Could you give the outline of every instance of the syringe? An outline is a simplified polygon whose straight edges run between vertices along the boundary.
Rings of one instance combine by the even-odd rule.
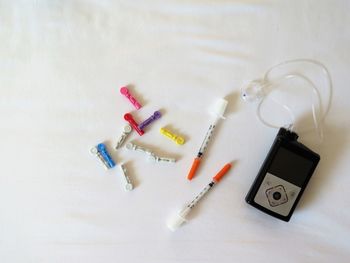
[[[224,119],[225,117],[223,116],[227,106],[228,102],[224,99],[220,99],[217,103],[213,109],[212,113],[215,117],[206,134],[198,153],[192,164],[191,168],[188,174],[187,179],[190,180],[194,177],[197,170],[200,164],[203,155],[206,149],[215,129],[217,125],[217,123],[220,119]]]
[[[189,214],[193,207],[195,207],[198,203],[209,191],[213,186],[219,182],[224,175],[228,172],[232,165],[228,163],[214,176],[212,180],[195,198],[181,211],[170,221],[169,221],[167,226],[170,230],[174,231],[187,221],[186,216]]]

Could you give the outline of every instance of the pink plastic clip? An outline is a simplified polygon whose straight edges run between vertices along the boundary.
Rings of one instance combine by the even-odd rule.
[[[133,97],[127,87],[123,87],[121,88],[120,89],[120,93],[126,97],[134,106],[137,110],[141,108],[142,107],[140,103]]]
[[[131,114],[129,113],[128,113],[124,115],[124,119],[128,122],[129,122],[129,123],[136,132],[141,136],[144,134],[144,131],[138,127],[138,125]]]

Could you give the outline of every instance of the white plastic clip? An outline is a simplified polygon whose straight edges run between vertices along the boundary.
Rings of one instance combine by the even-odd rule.
[[[149,155],[149,160],[151,160],[158,163],[161,162],[171,163],[175,163],[176,161],[176,159],[174,158],[159,157],[155,155],[151,155],[150,157]]]
[[[134,189],[132,188],[134,188],[129,176],[128,177],[127,170],[123,164],[120,164],[120,168],[122,177],[124,182],[124,187],[125,191],[130,191]]]
[[[118,139],[115,147],[116,150],[120,148],[130,133],[131,133],[132,129],[130,125],[128,124],[124,126],[122,133]]]
[[[148,160],[150,160],[158,163],[160,162],[175,163],[176,161],[176,159],[175,158],[171,158],[161,157],[157,156],[154,152],[149,149],[142,147],[134,143],[130,142],[127,145],[126,143],[126,147],[128,150],[132,150],[142,152],[146,154],[148,156]]]
[[[94,147],[90,149],[90,153],[96,156],[101,162],[107,171],[109,168],[108,164],[105,160],[101,154],[97,149],[98,148]]]

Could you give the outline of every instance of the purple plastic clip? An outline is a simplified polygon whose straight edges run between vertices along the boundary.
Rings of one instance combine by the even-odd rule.
[[[127,87],[123,87],[121,88],[120,89],[120,93],[126,97],[134,106],[138,111],[141,107],[142,107],[140,103],[133,97]]]
[[[143,122],[139,124],[138,128],[142,130],[147,126],[151,124],[153,122],[158,119],[162,116],[160,111],[155,111],[154,114],[144,121]]]

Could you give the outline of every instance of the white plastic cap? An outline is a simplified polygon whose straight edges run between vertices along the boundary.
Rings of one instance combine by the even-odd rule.
[[[225,119],[224,114],[226,110],[228,102],[228,101],[224,99],[219,99],[213,106],[212,105],[211,112],[215,117]]]
[[[178,214],[170,220],[169,221],[167,225],[168,227],[171,231],[175,231],[177,229],[184,223],[187,221],[186,219],[182,217]]]
[[[174,231],[184,224],[187,221],[185,217],[190,211],[191,209],[188,207],[185,208],[185,209],[180,212],[175,216],[169,220],[167,225],[170,230],[173,231]]]

